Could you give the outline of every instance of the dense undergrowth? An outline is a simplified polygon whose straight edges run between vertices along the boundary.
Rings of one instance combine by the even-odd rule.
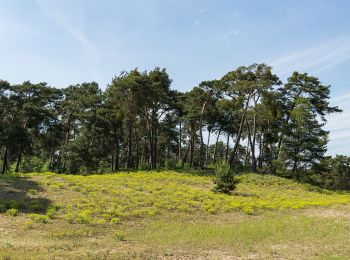
[[[3,213],[14,217],[19,214],[25,214],[30,218],[29,222],[49,222],[58,219],[67,221],[71,223],[105,223],[117,224],[123,221],[136,218],[150,217],[171,212],[179,212],[213,214],[224,212],[241,211],[248,214],[255,214],[262,210],[269,210],[296,209],[311,206],[326,206],[334,204],[350,203],[350,194],[325,190],[316,187],[269,175],[246,174],[238,177],[237,189],[231,195],[221,194],[213,192],[213,186],[212,177],[180,173],[172,171],[164,171],[162,172],[142,172],[84,176],[70,175],[60,175],[52,173],[38,174],[33,173],[22,176],[6,176],[0,177],[0,209]]]

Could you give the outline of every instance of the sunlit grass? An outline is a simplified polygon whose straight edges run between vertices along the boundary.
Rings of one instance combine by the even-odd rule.
[[[239,176],[237,188],[232,195],[213,193],[213,180],[209,177],[168,171],[158,172],[119,173],[115,174],[83,176],[52,174],[31,174],[20,176],[0,176],[0,259],[8,257],[43,259],[58,257],[65,259],[73,258],[96,259],[106,258],[117,259],[152,259],[171,256],[191,259],[204,256],[208,258],[219,259],[229,256],[264,259],[289,257],[295,259],[305,255],[309,258],[336,259],[347,259],[350,253],[347,246],[350,242],[348,217],[350,194],[325,190],[312,186],[273,176],[250,174]]]
[[[33,174],[29,175],[31,179],[37,182],[43,187],[42,191],[30,189],[28,194],[34,198],[29,209],[40,212],[43,208],[38,200],[34,199],[44,196],[54,205],[47,209],[48,219],[62,218],[71,223],[107,223],[116,224],[131,218],[137,218],[150,217],[170,212],[202,212],[206,214],[215,214],[222,212],[242,211],[247,214],[254,214],[261,210],[270,210],[297,209],[312,206],[327,206],[335,204],[342,204],[350,202],[350,194],[334,192],[320,189],[310,185],[297,183],[293,181],[269,175],[263,175],[249,174],[238,177],[239,182],[233,195],[229,195],[212,192],[213,183],[211,177],[205,176],[197,176],[169,171],[164,172],[146,172],[83,176],[49,174]],[[8,209],[8,207],[16,209],[20,212],[23,207],[23,201],[10,201],[0,202],[0,208]]]

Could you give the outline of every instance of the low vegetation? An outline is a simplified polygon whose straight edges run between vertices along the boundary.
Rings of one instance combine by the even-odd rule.
[[[178,257],[191,258],[205,255],[209,257],[232,256],[248,258],[252,255],[264,257],[276,252],[282,257],[290,253],[300,253],[305,246],[312,245],[316,248],[306,252],[312,256],[350,256],[350,252],[343,246],[349,242],[349,222],[347,221],[350,198],[350,193],[331,191],[270,175],[245,174],[236,177],[237,182],[235,190],[230,195],[214,192],[213,177],[181,173],[173,171],[141,172],[83,176],[49,173],[0,176],[0,231],[0,256],[14,259],[27,257],[44,258],[56,256],[67,257],[79,256],[92,259],[108,257],[115,258],[132,258]],[[291,251],[286,250],[289,245],[295,248]],[[333,210],[330,215],[326,210]]]

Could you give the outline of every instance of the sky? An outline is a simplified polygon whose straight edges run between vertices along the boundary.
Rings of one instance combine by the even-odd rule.
[[[332,104],[339,106],[345,111],[340,114],[329,116],[326,128],[330,131],[329,155],[339,154],[350,155],[350,1],[346,0],[240,0],[81,0],[0,0],[0,78],[14,84],[29,80],[33,82],[46,82],[51,86],[60,88],[84,82],[97,81],[103,90],[111,80],[123,70],[138,68],[142,70],[150,70],[156,67],[166,68],[173,81],[172,88],[184,91],[189,90],[204,80],[216,79],[239,66],[265,62],[273,67],[273,70],[284,82],[293,71],[305,72],[318,77],[325,85],[331,85]]]

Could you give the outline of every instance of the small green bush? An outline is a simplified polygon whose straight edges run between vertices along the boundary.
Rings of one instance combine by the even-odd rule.
[[[33,221],[37,223],[48,223],[49,221],[49,217],[45,215],[35,214],[30,214],[29,216],[32,220]]]
[[[216,177],[214,181],[215,185],[214,189],[217,193],[218,192],[229,194],[235,189],[236,185],[237,182],[228,162],[226,161],[219,161],[215,166],[215,173]]]
[[[148,164],[144,162],[140,163],[138,166],[138,170],[142,171],[146,171],[151,169],[150,168],[149,164]]]
[[[25,157],[20,167],[20,172],[28,173],[29,172],[44,172],[48,170],[48,163],[42,159],[38,157],[33,156],[31,157]]]
[[[175,168],[175,164],[173,160],[166,160],[164,165],[164,169],[167,170],[173,170]]]
[[[18,215],[19,211],[17,209],[13,208],[10,208],[12,209],[8,209],[6,212],[7,217],[8,216],[12,216],[13,217]]]

